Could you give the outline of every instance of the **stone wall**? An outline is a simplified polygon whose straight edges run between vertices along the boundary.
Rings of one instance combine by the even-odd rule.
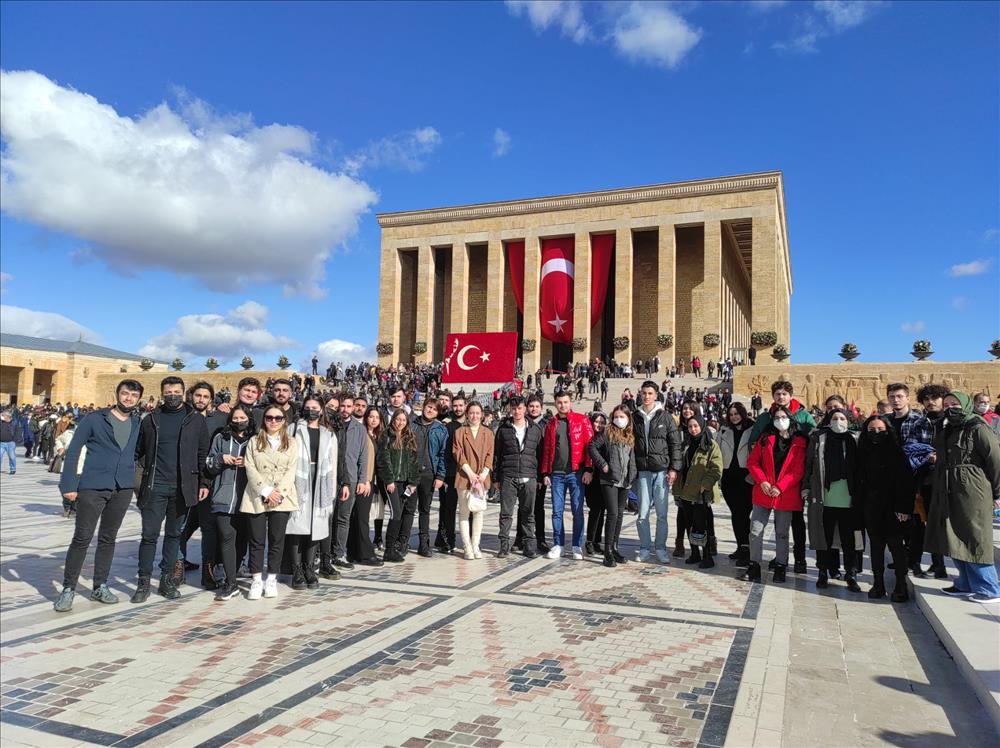
[[[733,392],[749,397],[756,392],[761,392],[766,404],[769,400],[771,383],[779,379],[790,381],[794,385],[796,399],[808,406],[822,405],[826,397],[832,394],[839,394],[866,411],[873,409],[878,400],[886,398],[886,387],[889,383],[902,382],[909,386],[912,400],[915,404],[917,388],[926,383],[938,383],[970,393],[987,392],[993,402],[1000,393],[1000,362],[906,362],[864,363],[855,361],[847,363],[815,364],[772,364],[735,367]]]
[[[96,379],[98,398],[92,401],[101,407],[115,402],[115,389],[122,378],[131,378],[140,382],[144,388],[143,401],[148,400],[150,396],[158,399],[160,380],[169,375],[176,375],[183,379],[186,388],[199,381],[208,381],[217,391],[227,387],[235,399],[238,382],[243,378],[249,376],[257,378],[263,386],[269,378],[288,378],[295,372],[290,369],[286,371],[276,370],[260,370],[253,369],[246,371],[196,371],[184,370],[177,372],[171,370],[147,371],[131,371],[127,374],[99,374]]]

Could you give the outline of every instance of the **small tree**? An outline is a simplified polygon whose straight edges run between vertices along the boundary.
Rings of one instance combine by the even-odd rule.
[[[172,361],[171,366],[174,370],[179,371],[183,370],[185,367],[185,362],[181,358],[177,357]]]
[[[253,359],[249,356],[244,356],[241,362],[241,367],[246,370],[252,369],[254,365]]]
[[[219,362],[213,357],[211,357],[206,360],[205,365],[208,370],[213,371],[219,367]]]

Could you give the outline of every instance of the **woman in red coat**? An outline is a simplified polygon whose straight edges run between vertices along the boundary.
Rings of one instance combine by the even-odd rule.
[[[772,421],[753,446],[747,461],[748,472],[754,483],[752,501],[749,567],[737,578],[756,582],[760,582],[764,532],[773,511],[776,537],[776,563],[772,581],[780,583],[785,581],[789,542],[789,531],[793,512],[801,512],[803,505],[800,490],[808,444],[807,436],[801,432],[787,409],[777,406],[772,415]]]

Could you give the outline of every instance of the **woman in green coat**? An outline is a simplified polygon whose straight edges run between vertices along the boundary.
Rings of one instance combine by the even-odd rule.
[[[682,473],[673,490],[675,497],[685,503],[684,509],[691,522],[689,530],[692,553],[685,563],[698,563],[700,568],[710,568],[714,566],[713,552],[714,546],[714,518],[711,505],[721,498],[720,483],[723,472],[723,461],[721,449],[707,429],[701,416],[697,413],[687,421],[687,436],[684,452],[684,465]]]
[[[935,441],[936,457],[933,496],[926,525],[925,546],[927,551],[950,556],[959,570],[959,577],[954,585],[943,590],[947,594],[970,597],[977,602],[1000,602],[1000,586],[993,560],[992,525],[994,507],[1000,506],[1000,446],[988,424],[973,412],[972,400],[965,392],[953,391],[942,400],[947,423]]]

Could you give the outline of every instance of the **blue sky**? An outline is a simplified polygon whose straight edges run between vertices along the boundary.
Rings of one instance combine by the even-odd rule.
[[[17,2],[0,4],[4,180],[0,236],[4,331],[63,336],[76,332],[121,349],[183,355],[192,366],[211,354],[230,362],[249,352],[263,365],[284,352],[298,362],[316,350],[343,358],[364,355],[377,339],[379,212],[627,186],[774,169],[784,170],[793,266],[792,360],[830,361],[844,341],[856,341],[864,360],[904,360],[915,338],[931,338],[938,360],[984,359],[991,340],[1000,336],[1000,296],[998,292],[1000,5],[993,3],[564,3],[161,4]]]

